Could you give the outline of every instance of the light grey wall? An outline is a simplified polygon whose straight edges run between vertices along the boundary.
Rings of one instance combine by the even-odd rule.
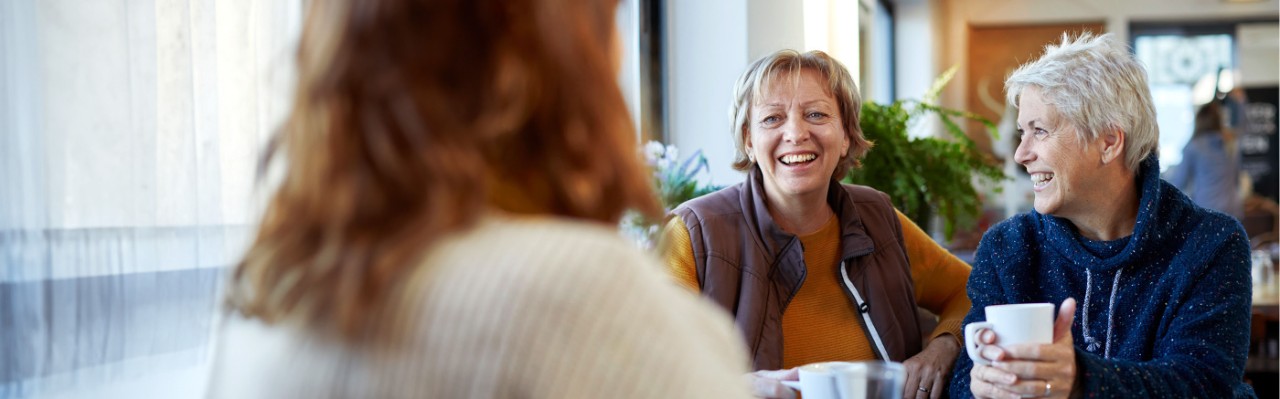
[[[752,60],[784,48],[803,49],[804,39],[802,2],[782,0],[699,0],[699,1],[667,1],[666,69],[667,111],[667,135],[684,157],[701,148],[711,165],[710,182],[719,185],[729,185],[742,181],[743,175],[731,168],[734,152],[731,135],[730,110],[733,86],[738,77]]]
[[[748,0],[748,54],[749,62],[782,49],[788,49],[804,50],[804,19],[802,2],[793,0]]]
[[[896,96],[900,99],[921,99],[931,86],[934,79],[948,67],[940,65],[941,31],[938,27],[941,23],[940,0],[901,0],[896,3],[895,11],[896,15],[895,34],[896,40],[895,67]],[[909,134],[914,137],[929,136],[940,128],[940,121],[934,116],[922,122],[911,126]]]
[[[728,185],[741,180],[741,175],[729,166],[732,161],[733,147],[730,140],[728,111],[735,77],[745,68],[748,61],[748,0],[707,0],[703,1],[668,1],[666,13],[666,92],[667,138],[686,155],[700,148],[710,161],[711,170],[710,181],[715,184]]]
[[[1280,23],[1253,23],[1240,25],[1237,30],[1237,42],[1239,47],[1238,62],[1241,78],[1240,86],[1249,87],[1257,87],[1274,86],[1280,83]]]
[[[919,99],[928,89],[932,80],[939,72],[937,56],[939,46],[934,39],[937,23],[937,0],[901,0],[896,3],[895,11],[896,15],[895,34],[897,40],[895,58],[896,84],[898,97]]]

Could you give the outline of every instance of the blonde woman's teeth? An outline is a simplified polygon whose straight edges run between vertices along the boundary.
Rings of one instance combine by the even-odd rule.
[[[786,155],[781,157],[780,160],[783,163],[789,165],[797,163],[803,163],[811,161],[817,158],[815,154],[795,154],[793,155]]]

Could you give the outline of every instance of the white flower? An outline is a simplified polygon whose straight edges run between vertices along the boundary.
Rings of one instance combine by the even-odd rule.
[[[664,148],[663,144],[657,141],[650,141],[644,145],[644,154],[646,163],[653,165],[657,164],[659,160],[663,158],[666,148]]]
[[[667,169],[672,166],[674,162],[666,157],[662,157],[656,161],[655,168],[659,171],[663,171]]]

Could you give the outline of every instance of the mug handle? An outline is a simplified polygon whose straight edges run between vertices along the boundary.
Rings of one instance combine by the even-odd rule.
[[[968,355],[975,364],[984,365],[990,365],[990,361],[982,357],[978,350],[979,344],[976,339],[978,330],[983,329],[993,329],[993,323],[987,322],[974,322],[965,326],[964,334],[965,340],[965,345]]]

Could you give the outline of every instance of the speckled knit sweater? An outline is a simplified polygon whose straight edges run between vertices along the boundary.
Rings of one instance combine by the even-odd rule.
[[[1070,296],[1079,301],[1072,331],[1076,348],[1078,387],[1083,397],[1255,397],[1253,390],[1241,381],[1248,349],[1251,297],[1248,239],[1239,223],[1226,215],[1197,206],[1173,186],[1159,179],[1157,161],[1153,155],[1142,163],[1138,176],[1141,192],[1138,216],[1133,235],[1118,240],[1102,242],[1085,240],[1068,220],[1032,212],[1013,217],[991,228],[982,238],[967,289],[973,305],[964,323],[985,320],[984,306],[1010,303],[1049,302],[1057,305]],[[957,360],[949,391],[953,397],[970,397],[971,360],[962,354]]]

